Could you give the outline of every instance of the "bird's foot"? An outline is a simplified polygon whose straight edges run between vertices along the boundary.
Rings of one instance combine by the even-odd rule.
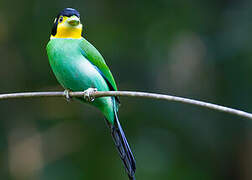
[[[97,88],[88,88],[88,89],[84,91],[84,99],[89,102],[93,102],[95,99],[95,98],[92,94],[96,92],[97,90]]]
[[[65,91],[64,89],[64,94],[66,98],[67,102],[70,102],[72,98],[71,98],[69,94],[71,91],[66,89]]]

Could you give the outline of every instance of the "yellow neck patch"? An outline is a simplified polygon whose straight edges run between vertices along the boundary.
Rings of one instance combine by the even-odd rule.
[[[81,35],[82,33],[82,24],[80,23],[79,25],[75,26],[70,25],[67,21],[68,19],[69,21],[69,17],[63,16],[62,15],[59,19],[55,19],[55,23],[54,21],[55,24],[57,20],[58,21],[56,33],[55,35],[51,35],[51,38],[67,38],[78,39],[82,37]]]
[[[55,36],[51,35],[51,38],[69,38],[78,39],[82,37],[81,35],[82,31],[82,28],[78,28],[66,26],[58,26],[57,28],[57,32]]]

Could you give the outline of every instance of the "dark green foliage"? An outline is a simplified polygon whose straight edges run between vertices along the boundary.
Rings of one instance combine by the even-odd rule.
[[[0,92],[33,91],[54,90],[61,89],[56,80],[49,66],[45,48],[50,36],[52,24],[56,14],[65,7],[75,7],[81,14],[84,27],[84,37],[96,47],[104,57],[114,76],[119,90],[138,90],[171,94],[204,100],[252,112],[252,40],[251,31],[252,3],[248,0],[237,1],[215,0],[195,1],[177,0],[159,0],[117,1],[113,0],[67,1],[29,1],[15,1],[0,1],[0,17],[1,21],[0,32]],[[200,179],[209,180],[236,180],[251,179],[251,136],[252,122],[226,114],[180,104],[141,99],[121,98],[120,120],[135,155],[137,165],[136,180],[154,180],[196,180]],[[26,180],[31,179],[47,180],[68,179],[127,179],[106,125],[102,121],[103,116],[95,108],[84,106],[78,102],[67,103],[64,99],[54,98],[41,99],[13,100],[0,102],[0,179]]]

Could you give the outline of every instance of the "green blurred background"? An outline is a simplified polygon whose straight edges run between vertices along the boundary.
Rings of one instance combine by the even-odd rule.
[[[116,80],[120,90],[133,90],[171,94],[207,101],[252,112],[252,77],[252,0],[154,0],[123,1],[109,0],[63,0],[34,0],[14,1],[0,0],[0,93],[34,91],[63,90],[57,82],[49,66],[45,48],[49,38],[54,18],[60,10],[66,7],[73,7],[80,11],[84,30],[83,36],[99,49],[105,58]],[[234,116],[188,105],[161,101],[121,97],[120,119],[137,161],[136,180],[170,179],[175,180],[252,180],[252,121]],[[63,98],[6,100],[0,102],[0,179],[21,180],[80,180],[88,179],[128,180],[101,113],[95,108],[76,102],[67,103]]]

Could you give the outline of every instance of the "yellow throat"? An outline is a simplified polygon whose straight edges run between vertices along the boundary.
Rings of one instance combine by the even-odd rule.
[[[81,35],[82,33],[82,25],[79,20],[79,23],[79,24],[72,25],[71,22],[71,21],[80,19],[75,16],[70,17],[64,16],[62,16],[57,19],[56,18],[54,23],[58,26],[57,27],[56,33],[55,35],[51,35],[51,38],[65,38],[78,39],[82,37]]]

